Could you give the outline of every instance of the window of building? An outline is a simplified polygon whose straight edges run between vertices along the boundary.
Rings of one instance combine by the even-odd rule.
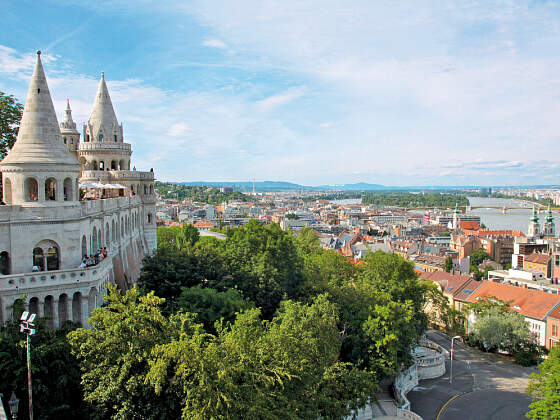
[[[58,247],[54,246],[52,246],[48,248],[47,253],[47,270],[50,271],[54,270],[58,270],[60,265],[59,262],[59,254]]]
[[[0,253],[0,274],[3,275],[9,275],[10,273],[10,257],[8,251],[4,251]]]
[[[114,135],[114,142],[117,142],[117,135]]]
[[[39,271],[44,271],[45,267],[44,266],[44,260],[43,249],[39,247],[33,249],[33,269],[34,271],[36,266],[37,267]]]
[[[552,328],[552,335],[556,337],[558,336],[558,325],[553,325]]]
[[[99,142],[103,142],[103,135],[101,134],[99,134]]]
[[[33,178],[27,178],[25,181],[25,194],[27,201],[38,201],[38,185],[37,181]]]
[[[54,201],[56,200],[56,181],[54,178],[50,178],[45,181],[45,200],[49,200]]]
[[[62,139],[64,140],[64,144],[67,144],[67,138],[65,137]]]

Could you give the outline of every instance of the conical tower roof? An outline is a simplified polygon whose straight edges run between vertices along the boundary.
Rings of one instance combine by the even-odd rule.
[[[1,163],[4,165],[9,164],[28,164],[32,163],[47,164],[56,164],[79,165],[76,160],[67,149],[62,140],[59,126],[40,57],[40,51],[38,51],[36,64],[29,88],[16,142],[6,157]]]
[[[61,129],[61,133],[63,131],[76,131],[76,123],[73,121],[71,107],[70,109],[69,99],[67,99],[67,105],[65,111],[65,117],[64,121],[60,124]]]
[[[92,130],[92,133],[96,138],[101,131],[105,135],[112,135],[119,126],[104,77],[104,73],[101,73],[101,78],[91,114],[89,118],[88,123]]]

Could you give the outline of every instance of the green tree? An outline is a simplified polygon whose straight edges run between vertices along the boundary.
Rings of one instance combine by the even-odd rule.
[[[425,288],[425,293],[426,301],[425,312],[428,317],[431,324],[437,328],[443,329],[446,334],[453,336],[459,335],[465,337],[465,323],[466,319],[464,313],[453,308],[450,304],[448,298],[444,295],[439,286],[427,280],[421,282]]]
[[[237,313],[249,309],[253,307],[252,303],[244,300],[240,292],[234,289],[229,289],[220,293],[214,289],[196,286],[191,288],[183,288],[180,296],[177,302],[176,307],[186,312],[196,314],[196,319],[203,324],[205,330],[211,333],[216,333],[215,326],[217,321],[221,320],[230,323],[234,321]]]
[[[453,261],[451,256],[448,256],[445,261],[444,270],[447,272],[451,272],[453,269]]]
[[[528,418],[534,420],[541,420],[556,419],[560,418],[560,346],[554,346],[551,350],[548,358],[540,364],[538,373],[532,373],[530,377],[527,392],[532,395],[533,401],[530,405],[530,410],[527,414]]]
[[[36,333],[31,339],[32,355],[33,400],[35,413],[38,413],[41,419],[89,419],[88,413],[92,410],[84,403],[79,364],[77,359],[71,353],[70,348],[65,335],[79,326],[68,321],[56,330],[46,328],[44,319],[39,319],[36,324]],[[0,392],[9,397],[13,390],[20,399],[19,414],[18,419],[28,419],[27,398],[27,386],[26,347],[25,336],[20,332],[18,322],[10,321],[0,328]]]
[[[165,227],[167,226],[158,226],[156,232],[157,234],[158,248],[172,247],[179,248],[183,247],[185,242],[183,230],[177,226]]]
[[[490,255],[486,252],[483,250],[475,250],[470,256],[470,263],[471,267],[473,266],[478,267],[484,260],[489,259],[490,259]]]
[[[99,419],[176,419],[180,417],[180,401],[171,389],[156,394],[145,379],[148,372],[151,350],[157,345],[165,343],[189,326],[190,317],[183,314],[169,318],[164,317],[158,306],[164,301],[150,293],[142,297],[134,287],[123,295],[113,286],[109,286],[106,306],[96,309],[90,319],[90,329],[78,329],[69,333],[68,338],[73,354],[77,357],[81,364],[85,401],[96,407]]]
[[[183,227],[183,234],[186,244],[193,246],[199,239],[200,238],[200,234],[198,230],[194,225],[190,224],[184,224]]]
[[[7,95],[0,91],[0,160],[2,160],[14,144],[16,140],[23,111],[23,105],[17,102],[13,95]]]
[[[529,325],[521,314],[512,310],[504,311],[499,307],[493,307],[478,315],[476,323],[474,323],[470,339],[481,347],[489,351],[501,350],[514,354],[522,350],[536,350],[536,335],[530,331]]]

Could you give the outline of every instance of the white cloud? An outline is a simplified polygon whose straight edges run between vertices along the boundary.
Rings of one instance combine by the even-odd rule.
[[[213,48],[218,48],[223,49],[227,48],[227,44],[222,41],[218,39],[205,39],[202,43],[202,45]]]
[[[274,95],[270,96],[266,98],[256,102],[257,108],[263,111],[269,111],[277,107],[285,105],[290,103],[303,96],[303,89],[298,88],[296,89],[291,89],[281,93]]]
[[[186,134],[190,131],[191,131],[189,126],[185,123],[183,122],[179,122],[171,125],[168,131],[167,130],[167,135],[173,137],[177,137],[182,136]]]

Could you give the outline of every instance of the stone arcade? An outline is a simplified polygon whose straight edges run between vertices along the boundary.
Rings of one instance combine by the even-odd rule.
[[[83,142],[73,120],[69,101],[66,108],[65,120],[59,126],[38,51],[16,144],[0,164],[3,183],[3,200],[6,205],[0,205],[0,323],[12,319],[14,303],[24,295],[26,308],[40,316],[48,316],[50,327],[55,328],[68,319],[85,325],[93,309],[102,305],[106,283],[115,283],[124,290],[137,280],[142,258],[156,249],[154,173],[130,170],[131,145],[124,142],[122,126],[117,121],[103,74],[88,123],[84,127]],[[118,184],[125,187],[120,189],[97,189],[100,199],[81,201],[79,185],[85,181],[101,184]],[[97,265],[89,268],[79,268],[83,255],[89,255],[104,247],[108,248],[108,256]],[[32,272],[33,266],[39,267],[39,272]]]

